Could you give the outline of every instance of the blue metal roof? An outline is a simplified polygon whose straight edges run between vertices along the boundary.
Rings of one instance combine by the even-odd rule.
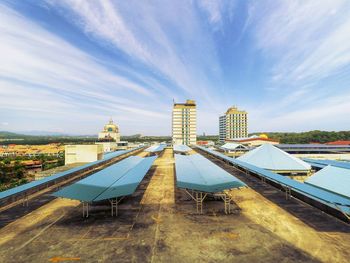
[[[321,170],[317,172],[305,181],[305,183],[321,188],[334,193],[342,195],[350,199],[350,170],[343,168],[331,166],[327,166]]]
[[[191,155],[187,156],[175,154],[175,163],[176,173],[177,187],[182,188],[205,192],[213,193],[220,192],[227,189],[237,188],[246,186],[244,183],[218,166],[213,163],[204,157],[198,154]]]
[[[227,150],[244,150],[248,149],[247,147],[241,144],[237,143],[226,143],[220,147],[220,149]]]
[[[275,171],[307,171],[311,169],[311,166],[307,163],[287,153],[276,147],[271,144],[264,144],[256,148],[241,156],[237,159],[264,169]]]
[[[124,196],[133,194],[138,186],[153,164],[157,156],[154,156],[145,158],[132,169],[126,173],[117,181],[112,184],[109,188],[96,198],[93,200],[96,201],[102,200]]]
[[[188,152],[192,150],[189,146],[185,145],[174,145],[173,148],[174,151],[177,152],[184,152],[182,153]]]
[[[61,172],[55,174],[36,181],[33,181],[29,183],[25,184],[0,192],[0,199],[8,197],[25,191],[30,189],[47,183],[63,177],[75,172],[79,171],[84,169],[102,162],[104,162],[119,156],[140,148],[141,147],[138,147],[133,149],[125,151],[125,150],[113,152],[108,154],[101,160],[89,163]]]
[[[102,170],[87,177],[54,193],[54,196],[78,200],[88,202],[103,200],[117,197],[132,194],[147,172],[157,157],[156,156],[144,158],[137,156],[131,156],[123,160]]]
[[[314,159],[304,158],[303,160],[309,163],[313,166],[317,167],[316,165],[322,166],[324,167],[328,165],[329,165],[342,168],[349,169],[350,169],[350,163],[348,162],[332,160],[326,160]]]
[[[285,186],[289,187],[295,191],[306,195],[311,198],[337,209],[336,205],[341,208],[344,213],[350,214],[350,199],[334,193],[315,187],[311,185],[299,182],[288,177],[283,176],[247,163],[227,156],[218,152],[205,148],[206,147],[196,146],[200,149],[229,162],[232,164],[259,175],[277,183]]]
[[[160,152],[164,150],[164,148],[168,145],[164,144],[157,144],[159,145],[155,145],[151,146],[144,151],[154,153],[156,152]]]

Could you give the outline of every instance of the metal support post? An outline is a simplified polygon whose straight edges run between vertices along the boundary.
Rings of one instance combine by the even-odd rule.
[[[207,195],[207,193],[203,194],[203,192],[198,192],[191,189],[191,193],[186,189],[184,189],[187,194],[196,202],[196,209],[198,214],[202,214],[203,212],[203,202]]]
[[[28,200],[28,196],[29,195],[25,194],[23,196],[22,204],[23,206],[27,206],[28,208],[29,198]]]
[[[118,198],[115,199],[111,199],[110,201],[111,205],[111,216],[114,216],[114,213],[116,217],[118,214]],[[115,214],[114,212],[115,210]]]
[[[224,200],[225,210],[225,214],[230,214],[231,212],[231,200],[230,198],[226,193],[223,198]]]
[[[83,208],[83,217],[86,217],[86,219],[89,215],[89,203],[87,202],[82,202]]]
[[[287,200],[291,198],[291,188],[289,187],[285,187],[286,199]]]

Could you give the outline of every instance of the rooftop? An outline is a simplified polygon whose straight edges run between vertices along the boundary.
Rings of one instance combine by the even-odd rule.
[[[311,170],[311,166],[307,163],[289,154],[270,144],[264,144],[260,146],[237,158],[239,160],[268,170],[277,171],[307,171]]]
[[[209,159],[245,183],[250,187],[232,192],[231,197],[234,203],[234,214],[224,216],[222,202],[213,199],[207,200],[203,216],[195,213],[193,202],[174,186],[174,161],[172,149],[167,149],[155,162],[155,170],[148,173],[133,195],[125,198],[120,204],[118,217],[112,218],[107,208],[110,204],[101,202],[91,213],[90,218],[84,219],[76,208],[81,204],[77,201],[46,196],[31,201],[28,208],[20,205],[11,211],[1,214],[0,220],[5,221],[6,217],[15,218],[13,222],[0,229],[0,262],[52,262],[64,258],[80,260],[82,262],[111,261],[130,262],[163,262],[167,261],[182,262],[186,261],[217,262],[221,261],[234,262],[332,262],[336,259],[340,262],[347,262],[350,255],[350,229],[348,225],[296,199],[286,201],[284,193],[254,177],[248,177],[231,166],[227,166],[223,162]],[[32,210],[19,217],[24,210]],[[140,153],[139,157],[144,157],[146,153]]]

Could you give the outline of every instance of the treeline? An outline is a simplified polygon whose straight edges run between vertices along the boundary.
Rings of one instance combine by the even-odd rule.
[[[2,162],[0,160],[0,191],[3,191],[17,186],[28,182],[28,181],[25,177],[25,170],[24,166],[19,162],[21,161],[16,161],[13,165],[9,166],[8,163]]]
[[[121,136],[121,141],[136,142],[150,142],[154,141],[163,142],[167,142],[171,141],[171,137],[169,136],[138,136],[132,135],[134,136]]]
[[[43,145],[52,143],[73,144],[94,143],[97,139],[97,137],[81,136],[60,136],[56,135],[48,136],[50,135],[45,136],[41,135],[25,135],[7,132],[0,131],[0,144],[5,145],[13,144],[30,145]]]
[[[297,132],[261,132],[265,134],[270,138],[278,140],[284,144],[295,144],[316,143],[325,143],[333,141],[342,140],[350,140],[350,131],[341,131],[337,132],[333,131],[323,131],[316,130],[312,131],[295,133]],[[262,133],[254,133],[249,135],[257,134],[258,135]]]

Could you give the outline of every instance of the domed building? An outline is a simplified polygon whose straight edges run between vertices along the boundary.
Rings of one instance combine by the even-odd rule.
[[[98,134],[98,139],[101,141],[110,141],[119,142],[120,140],[120,135],[118,126],[115,124],[113,122],[112,117],[109,122],[104,127],[103,131]]]

